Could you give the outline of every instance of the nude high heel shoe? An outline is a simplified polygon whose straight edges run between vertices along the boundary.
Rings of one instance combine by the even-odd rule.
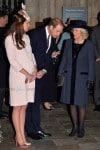
[[[15,139],[16,147],[23,148],[23,149],[28,148],[29,148],[29,146],[25,144],[19,144],[17,140],[18,139]]]
[[[25,142],[26,147],[27,146],[29,146],[33,143],[29,142]]]

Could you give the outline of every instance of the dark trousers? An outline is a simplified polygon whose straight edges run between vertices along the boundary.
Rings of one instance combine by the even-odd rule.
[[[5,95],[5,89],[4,88],[0,88],[0,113],[2,113],[3,102]]]
[[[94,100],[96,105],[100,105],[100,63],[96,62],[95,65],[95,81],[94,94]]]
[[[25,129],[27,133],[35,133],[41,130],[42,130],[40,126],[40,119],[41,121],[40,116],[40,111],[41,97],[41,93],[42,85],[41,87],[42,80],[38,79],[36,79],[35,94],[35,102],[33,103],[28,103],[26,114],[26,116]]]
[[[26,116],[26,120],[25,129],[27,133],[35,133],[40,130],[41,130],[40,123],[40,101],[37,100],[33,103],[29,103],[27,107]]]

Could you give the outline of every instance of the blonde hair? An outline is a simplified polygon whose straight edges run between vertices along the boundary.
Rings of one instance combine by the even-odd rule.
[[[86,39],[89,37],[89,34],[87,30],[83,28],[80,28],[80,32],[81,32],[83,38]]]

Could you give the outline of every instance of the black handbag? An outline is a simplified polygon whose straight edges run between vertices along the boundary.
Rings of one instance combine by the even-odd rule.
[[[57,78],[57,84],[58,88],[59,86],[63,86],[64,80],[64,75],[58,75]]]

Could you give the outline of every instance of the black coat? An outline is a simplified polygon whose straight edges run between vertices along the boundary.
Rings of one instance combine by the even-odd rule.
[[[8,70],[9,66],[8,59],[7,58],[5,49],[4,44],[4,37],[5,31],[6,31],[4,27],[0,27],[0,88],[5,88],[6,86],[6,82],[8,74]]]
[[[47,75],[46,73],[42,79],[36,79],[36,93],[35,91],[36,95],[35,94],[37,100],[38,99],[43,101],[47,100],[45,101],[54,101],[56,98],[56,86],[55,71],[55,67],[53,66],[53,62],[51,57],[51,53],[52,53],[54,49],[55,41],[57,39],[51,38],[51,45],[49,49],[48,53],[46,53],[47,47],[47,43],[45,27],[43,27],[39,28],[30,30],[28,34],[29,34],[30,39],[33,53],[34,53],[36,59],[37,65],[38,70],[45,69],[47,70]]]

